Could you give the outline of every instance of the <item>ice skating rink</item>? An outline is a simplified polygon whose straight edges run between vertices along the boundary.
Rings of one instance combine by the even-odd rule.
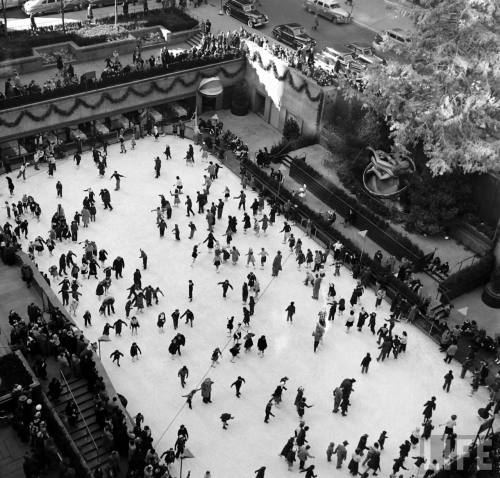
[[[279,453],[300,422],[293,404],[297,388],[302,385],[311,408],[306,410],[304,419],[310,428],[307,437],[319,477],[348,475],[347,465],[361,435],[367,433],[370,446],[384,429],[389,433],[381,459],[382,476],[389,476],[400,445],[421,422],[423,405],[433,394],[438,398],[434,416],[435,434],[443,434],[443,425],[453,413],[458,415],[456,431],[460,435],[475,435],[480,422],[476,410],[486,404],[488,396],[483,388],[470,399],[470,376],[461,381],[458,363],[445,364],[436,344],[412,325],[396,324],[395,333],[408,332],[407,353],[377,364],[378,347],[368,328],[359,333],[355,327],[347,335],[344,315],[329,323],[317,353],[313,353],[313,333],[320,309],[325,307],[329,282],[334,282],[338,298],[349,300],[355,281],[344,267],[339,278],[334,278],[330,258],[318,301],[311,298],[311,288],[304,285],[305,272],[297,270],[296,258],[282,242],[283,216],[279,216],[267,236],[243,235],[242,214],[237,208],[240,185],[238,178],[223,166],[210,190],[209,205],[222,197],[226,185],[232,193],[224,208],[223,221],[216,223],[214,236],[224,245],[228,215],[236,215],[239,229],[232,242],[242,254],[237,265],[223,264],[218,274],[205,244],[200,245],[198,262],[190,268],[192,247],[207,238],[205,215],[195,215],[197,231],[193,240],[188,239],[189,230],[184,203],[186,194],[191,196],[196,213],[196,191],[201,189],[207,163],[201,163],[201,152],[195,146],[195,166],[187,167],[183,158],[190,141],[168,136],[155,143],[151,138],[139,140],[135,150],[121,155],[117,144],[108,148],[108,167],[105,179],[99,177],[90,153],[85,153],[79,170],[71,159],[59,162],[53,179],[48,177],[45,164],[40,172],[29,168],[26,181],[15,180],[15,200],[21,199],[23,193],[32,194],[42,207],[41,222],[29,217],[29,237],[47,237],[51,218],[60,202],[69,224],[76,210],[81,210],[86,187],[96,192],[97,220],[87,229],[80,228],[78,240],[90,239],[109,252],[108,266],[118,254],[126,261],[122,280],[113,280],[109,293],[116,298],[116,314],[107,319],[99,315],[95,279],[80,279],[82,296],[75,321],[91,342],[100,338],[105,322],[125,318],[124,306],[135,268],[141,269],[143,285],[159,286],[165,294],[158,304],[137,315],[140,323],[138,336],[131,336],[130,329],[102,344],[102,361],[118,392],[127,397],[130,415],[142,412],[153,433],[158,454],[174,445],[179,424],[184,424],[191,435],[186,445],[195,457],[184,462],[184,476],[189,469],[193,478],[199,478],[209,469],[213,478],[253,477],[253,471],[265,464],[269,478],[288,476],[287,465]],[[248,271],[245,264],[249,246],[257,253],[263,246],[270,253],[264,270],[254,270],[262,288],[251,322],[251,333],[267,336],[268,348],[263,359],[257,356],[256,347],[231,363],[225,319],[234,314],[236,324],[242,320],[241,287]],[[185,187],[180,208],[174,208],[164,239],[160,239],[153,210],[160,205],[159,193],[171,200],[176,176],[180,176]],[[177,307],[183,313],[189,307],[195,314],[193,329],[180,322],[179,331],[187,337],[181,355],[172,359],[167,349],[175,334],[170,315]],[[345,377],[356,378],[348,416],[333,413],[333,390]],[[52,258],[47,252],[36,258],[40,269],[45,271],[70,249],[77,254],[79,265],[83,247],[71,242],[58,243]],[[325,450],[331,441],[336,444],[348,439],[348,458],[342,470],[334,470],[335,464],[326,462]],[[200,393],[196,394],[190,411],[183,396],[208,376],[214,381],[211,404],[203,404]],[[283,375],[289,377],[280,407],[274,407],[269,424],[263,422],[265,406]],[[278,249],[284,254],[283,270],[276,279],[271,277],[271,263]],[[303,252],[321,248],[295,226],[292,233],[303,240]],[[104,210],[98,194],[101,188],[109,188],[114,211]],[[374,357],[368,375],[360,375],[360,361],[368,351]],[[374,290],[367,290],[360,301],[369,313],[374,310]],[[448,394],[442,390],[443,376],[451,369],[456,377]],[[182,390],[177,373],[183,364],[190,368],[186,388]],[[285,309],[292,299],[297,307],[293,325],[287,324]],[[140,359],[132,364],[128,350],[134,340],[142,350]],[[211,353],[216,346],[224,350],[219,366],[211,369]],[[218,282],[227,278],[234,287],[224,301]],[[120,368],[111,363],[110,354],[117,348],[125,354]],[[246,379],[238,399],[230,385],[240,375]],[[159,333],[155,322],[162,311],[168,316],[164,334]],[[120,191],[114,191],[114,180],[109,179],[114,170],[124,175]],[[377,329],[388,316],[387,302],[377,312]],[[157,155],[162,158],[161,178],[154,179],[154,159]],[[144,249],[149,257],[149,268],[143,272],[138,248]],[[235,417],[223,431],[219,416],[226,411]],[[84,328],[82,314],[88,309],[92,314],[92,327]],[[57,199],[55,184],[58,179],[64,184],[63,199]],[[194,280],[194,301],[188,303],[188,279]],[[407,458],[405,476],[414,475],[413,460]],[[169,143],[173,159],[165,162],[162,152]],[[171,231],[178,223],[182,241],[176,241]],[[247,188],[247,212],[256,195]],[[410,452],[410,457],[422,453],[418,448]],[[433,449],[433,456],[440,455],[439,445]],[[60,286],[51,283],[56,293]],[[8,199],[5,187],[2,199]]]

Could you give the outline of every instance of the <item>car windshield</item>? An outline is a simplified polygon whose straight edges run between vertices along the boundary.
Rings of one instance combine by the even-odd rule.
[[[339,3],[332,3],[330,6],[331,9],[336,9],[340,8],[340,7]]]
[[[246,12],[250,12],[254,10],[254,6],[252,5],[245,5],[244,4],[243,9]]]
[[[298,27],[293,27],[292,30],[295,35],[300,35],[305,33],[304,27],[300,26]]]

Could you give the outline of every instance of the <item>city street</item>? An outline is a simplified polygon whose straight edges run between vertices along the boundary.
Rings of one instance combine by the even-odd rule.
[[[408,28],[410,23],[408,18],[399,14],[394,5],[383,0],[358,0],[354,2],[353,13],[354,22],[347,25],[340,25],[334,24],[322,18],[319,19],[319,27],[317,31],[312,30],[314,16],[304,10],[303,0],[261,0],[262,6],[257,7],[270,17],[269,23],[256,31],[270,36],[273,26],[284,23],[295,22],[302,24],[307,30],[318,41],[318,50],[328,46],[339,47],[351,42],[371,43],[376,31],[386,28],[397,26]],[[245,25],[234,18],[219,14],[220,10],[220,3],[215,0],[210,0],[207,5],[188,9],[191,15],[200,19],[210,19],[213,31],[224,30],[233,30]],[[29,19],[21,9],[9,9],[7,13],[8,29],[29,29]],[[61,16],[58,14],[36,17],[38,27],[61,23]],[[86,17],[86,10],[74,12],[65,12],[65,22],[78,21],[84,21]],[[93,9],[95,18],[114,14],[114,6]],[[142,3],[138,2],[135,6],[130,4],[129,12],[142,11]],[[149,0],[150,8],[154,8],[157,3]],[[118,1],[118,13],[122,12],[121,1]]]

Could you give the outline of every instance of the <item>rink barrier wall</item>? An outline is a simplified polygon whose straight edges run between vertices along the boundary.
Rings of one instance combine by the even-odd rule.
[[[285,187],[274,180],[254,162],[249,160],[238,161],[230,150],[218,154],[226,158],[222,163],[240,177],[243,169],[250,174],[255,181],[255,188],[260,190],[268,196],[282,204],[290,199],[294,205],[293,214],[295,222],[295,226],[305,230],[305,223],[308,219],[312,219],[312,237],[325,246],[338,240],[351,252],[360,257],[362,251],[351,241],[334,228],[330,227],[322,216],[303,204],[294,201],[292,193]],[[418,311],[415,318],[411,323],[425,333],[438,344],[446,326],[426,315],[421,298],[386,269],[377,264],[370,258],[365,253],[362,258],[362,265],[368,267],[370,271],[370,279],[368,284],[378,284],[386,286],[387,296],[391,300],[400,294],[410,305],[418,305]],[[472,338],[462,335],[458,340],[458,350],[455,357],[461,364],[470,352],[470,348],[473,343]],[[495,357],[494,351],[480,347],[477,356],[477,361],[484,360],[492,361]]]
[[[40,296],[42,301],[42,312],[47,313],[55,309],[59,309],[65,318],[73,327],[83,334],[83,333],[62,304],[52,289],[47,283],[39,271],[37,267],[27,254],[19,249],[16,254],[19,270],[22,265],[28,265],[33,270],[33,277],[31,285]],[[65,427],[55,408],[43,392],[41,396],[46,407],[49,407],[53,415],[53,424],[62,434],[67,445],[66,447],[68,451],[77,458],[83,472],[85,477],[92,478],[92,473],[83,456],[72,439]],[[98,356],[93,356],[98,374],[102,377],[110,400],[117,398],[115,405],[119,406],[125,416],[129,430],[133,428],[133,420],[128,411],[124,408],[112,383]],[[84,341],[88,345],[89,341],[85,338]]]
[[[0,137],[3,143],[21,137],[32,136],[45,131],[58,129],[131,111],[152,107],[185,98],[196,96],[201,79],[215,76],[219,76],[224,87],[234,85],[245,77],[246,61],[243,56],[229,56],[226,60],[211,60],[187,61],[171,66],[173,72],[160,68],[155,72],[134,73],[124,78],[114,78],[102,80],[97,87],[87,89],[81,86],[68,89],[66,96],[59,96],[34,103],[12,107],[0,111]]]

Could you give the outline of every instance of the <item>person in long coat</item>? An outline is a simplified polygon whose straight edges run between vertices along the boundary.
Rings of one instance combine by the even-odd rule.
[[[273,261],[272,266],[272,275],[273,277],[277,277],[279,273],[282,269],[281,260],[282,262],[282,256],[280,251],[278,251]]]
[[[314,279],[313,288],[313,293],[312,298],[318,300],[319,296],[319,291],[321,286],[322,280],[323,279],[319,276],[318,276]]]
[[[293,449],[295,438],[296,437],[290,437],[285,445],[282,450],[280,454],[280,456],[282,456],[286,459],[287,456],[289,452]]]
[[[362,457],[362,450],[358,449],[356,449],[348,465],[348,468],[350,472],[353,476],[357,476],[359,472],[359,465],[361,461]]]
[[[207,378],[202,382],[201,387],[201,393],[203,400],[204,403],[211,403],[211,393],[212,385],[214,382],[209,378]]]

